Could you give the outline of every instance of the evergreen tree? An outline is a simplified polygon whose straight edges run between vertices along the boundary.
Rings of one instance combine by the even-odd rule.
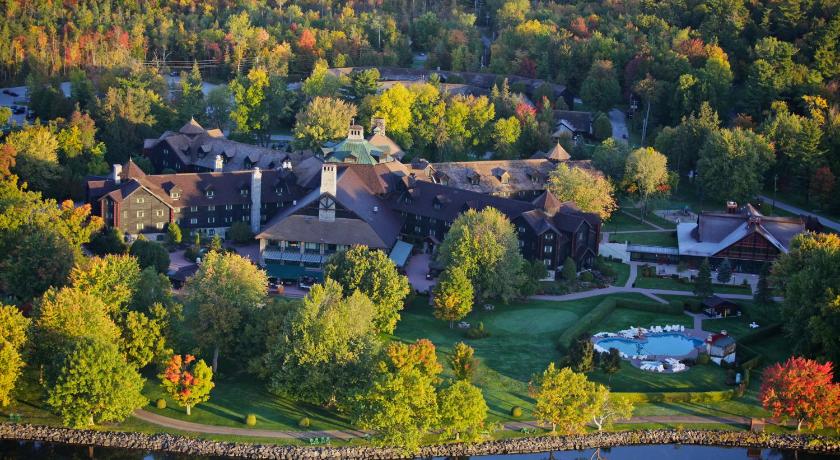
[[[615,348],[610,348],[609,352],[601,358],[601,365],[602,371],[608,375],[610,382],[613,375],[620,371],[621,363],[621,358],[619,350]]]
[[[575,261],[571,257],[567,257],[563,264],[562,271],[562,275],[563,279],[569,283],[573,283],[577,278],[577,267]]]
[[[206,104],[202,87],[202,76],[196,61],[189,73],[182,72],[180,81],[181,87],[181,93],[176,103],[178,115],[180,122],[185,122],[193,118],[204,120],[206,115]]]
[[[704,259],[700,266],[696,280],[695,278],[694,294],[699,297],[703,298],[710,297],[713,293],[711,274],[711,270],[708,259]]]
[[[718,268],[718,272],[717,277],[718,282],[726,284],[730,282],[732,278],[732,267],[731,263],[728,258],[722,261]]]
[[[167,240],[170,245],[177,245],[181,243],[182,239],[182,232],[179,226],[176,222],[171,222],[167,224]]]
[[[569,361],[570,359],[572,369],[576,372],[588,372],[593,370],[594,347],[590,339],[590,334],[584,333],[575,340],[569,350]]]
[[[768,306],[773,302],[772,295],[772,290],[770,286],[768,278],[769,278],[770,272],[769,264],[765,263],[762,267],[754,296],[754,300],[757,305]]]

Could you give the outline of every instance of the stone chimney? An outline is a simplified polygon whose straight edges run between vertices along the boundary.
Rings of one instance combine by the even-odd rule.
[[[251,199],[251,210],[250,217],[251,231],[255,234],[259,232],[261,223],[261,182],[262,174],[259,167],[255,167],[252,172],[250,193]]]
[[[122,165],[118,164],[113,164],[112,167],[112,180],[113,180],[115,184],[119,185],[121,182]]]
[[[334,199],[337,193],[337,167],[335,164],[325,163],[322,167],[320,189],[320,193],[322,197],[319,204],[319,220],[324,221],[331,222],[335,220],[335,206]],[[333,198],[329,200],[323,199],[323,195],[328,195]]]
[[[374,134],[386,135],[386,122],[384,118],[373,118],[371,122],[372,130]]]
[[[222,155],[219,154],[215,156],[214,165],[214,172],[221,172],[223,171],[224,161]]]

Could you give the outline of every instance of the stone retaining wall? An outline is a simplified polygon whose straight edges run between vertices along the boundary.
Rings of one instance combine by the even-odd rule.
[[[680,430],[648,430],[610,433],[597,433],[575,436],[537,437],[485,442],[471,445],[453,444],[423,447],[418,455],[424,457],[443,457],[527,453],[647,444],[681,444],[809,450],[819,452],[840,452],[840,440],[818,436],[804,435],[716,431]],[[270,446],[201,440],[166,434],[150,434],[81,430],[23,424],[0,424],[0,439],[11,439],[146,450],[195,455],[208,455],[263,459],[336,459],[379,460],[405,458],[405,454],[397,449],[368,447],[318,447]]]

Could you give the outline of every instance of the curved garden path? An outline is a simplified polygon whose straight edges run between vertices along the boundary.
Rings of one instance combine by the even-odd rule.
[[[307,441],[312,438],[321,437],[328,437],[332,439],[348,440],[367,436],[367,432],[356,430],[320,430],[306,431],[284,430],[266,430],[262,429],[229,427],[201,424],[174,419],[139,409],[132,414],[140,420],[156,425],[191,433],[230,435],[279,439],[295,439]],[[635,423],[682,424],[716,424],[749,425],[751,421],[749,417],[735,416],[720,417],[715,416],[673,415],[671,416],[640,416],[617,422],[621,424]],[[509,422],[503,425],[505,430],[514,431],[542,428],[542,424],[535,421],[525,421],[521,422]]]

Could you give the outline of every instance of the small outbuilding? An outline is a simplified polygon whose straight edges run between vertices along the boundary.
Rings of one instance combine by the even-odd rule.
[[[708,316],[715,317],[720,317],[739,316],[741,312],[739,306],[730,300],[724,299],[716,295],[713,295],[703,300],[702,304],[703,310]]]
[[[705,341],[706,351],[713,362],[720,364],[724,361],[728,363],[734,363],[736,354],[736,343],[734,339],[726,333],[728,332],[724,330],[719,333],[710,335]]]

